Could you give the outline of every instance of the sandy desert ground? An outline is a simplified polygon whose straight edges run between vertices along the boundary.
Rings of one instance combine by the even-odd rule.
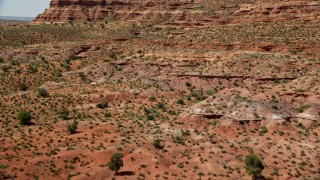
[[[263,161],[265,167],[262,174],[266,179],[320,179],[320,21],[278,21],[219,24],[207,22],[199,25],[192,25],[184,23],[125,21],[110,20],[106,21],[58,23],[0,27],[0,179],[251,179],[244,167],[244,158],[252,151]],[[124,165],[116,176],[107,166],[111,155],[116,152],[122,153]],[[32,119],[29,125],[20,125],[18,115],[21,110],[30,112]],[[75,121],[79,124],[73,135],[66,128]],[[160,141],[160,147],[154,145],[155,141]]]

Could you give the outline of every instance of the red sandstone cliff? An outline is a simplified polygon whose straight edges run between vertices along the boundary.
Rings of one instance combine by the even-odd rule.
[[[202,0],[197,0],[193,1],[189,0],[132,0],[52,0],[48,9],[37,17],[34,22],[56,22],[79,21],[90,21],[116,19],[131,20],[159,20],[208,22],[229,23],[257,22],[266,21],[289,21],[293,20],[308,21],[320,21],[320,1],[312,1],[308,0],[296,1],[290,0],[285,2],[278,0],[271,1],[263,0],[256,1],[252,3],[248,0],[240,1],[245,4],[230,2],[226,2],[218,0],[214,0],[210,2]]]

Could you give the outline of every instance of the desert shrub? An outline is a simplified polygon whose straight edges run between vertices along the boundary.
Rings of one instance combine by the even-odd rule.
[[[190,136],[190,131],[188,129],[184,131],[182,128],[181,131],[183,137],[188,136]]]
[[[72,61],[76,60],[77,59],[76,55],[72,54],[71,53],[66,61],[69,63]]]
[[[152,114],[148,114],[147,116],[147,120],[150,120],[148,121],[154,120],[154,116]]]
[[[185,139],[184,138],[180,136],[176,136],[173,140],[174,143],[179,143],[177,144],[185,145]]]
[[[2,58],[0,58],[0,63],[4,63],[4,59]]]
[[[21,125],[29,125],[31,121],[32,118],[30,112],[22,110],[22,111],[19,112],[18,116],[18,120],[19,120]]]
[[[7,72],[13,67],[9,65],[4,65],[0,67],[1,70],[5,72]]]
[[[256,119],[260,118],[260,117],[255,111],[253,115]]]
[[[159,139],[155,139],[153,143],[153,146],[157,149],[163,149],[164,148],[161,144],[161,140]]]
[[[172,115],[176,115],[176,112],[173,110],[169,110],[168,114]]]
[[[60,118],[65,119],[65,120],[68,119],[69,113],[68,109],[66,107],[62,106],[60,111],[58,113]]]
[[[146,168],[148,166],[144,164],[140,164],[141,169],[142,168]]]
[[[111,158],[108,164],[109,169],[116,172],[114,173],[117,174],[119,170],[123,165],[123,161],[122,159],[123,155],[120,153],[114,153]]]
[[[294,109],[297,111],[297,112],[302,113],[311,107],[311,105],[302,105],[299,107]]]
[[[149,99],[149,101],[153,102],[157,99],[153,96],[151,96]]]
[[[25,91],[29,88],[24,84],[23,83],[20,87],[20,90]]]
[[[206,96],[203,95],[202,92],[200,93],[193,91],[189,93],[191,94],[187,97],[194,97],[198,99],[196,100],[202,100],[206,99]]]
[[[215,91],[213,90],[210,90],[206,91],[206,94],[209,96],[213,96],[215,93]]]
[[[11,66],[18,66],[22,63],[18,60],[11,60],[10,63]]]
[[[116,59],[116,54],[114,53],[110,54],[109,53],[109,58],[114,59]]]
[[[262,128],[261,126],[261,130],[259,132],[259,136],[262,136],[269,131],[268,130],[267,128],[263,126]]]
[[[105,112],[104,114],[106,118],[108,118],[112,116],[113,115],[109,112]]]
[[[72,133],[70,134],[74,134],[78,131],[76,131],[77,129],[78,123],[75,119],[72,124],[68,124],[67,127],[68,132]]]
[[[184,163],[180,163],[176,166],[179,168],[184,168]]]
[[[278,133],[281,137],[282,136],[286,134],[282,131],[278,131]]]
[[[56,70],[58,69],[54,70],[52,74],[57,77],[62,77],[62,73],[61,70]]]
[[[158,108],[161,109],[165,109],[164,103],[162,102],[158,102],[157,105]]]
[[[31,74],[37,73],[38,71],[37,67],[34,66],[30,64],[28,66],[27,72]]]
[[[61,64],[59,65],[67,70],[71,70],[69,69],[71,68],[69,64],[65,62],[61,62],[63,63],[59,63]]]
[[[184,105],[184,103],[183,99],[178,99],[176,102],[177,104]]]
[[[247,155],[245,159],[245,168],[248,174],[251,175],[253,180],[258,179],[258,178],[261,174],[264,167],[263,163],[261,159],[255,155],[251,153],[252,154]]]
[[[104,102],[104,103],[97,104],[96,107],[102,109],[106,108],[107,106],[108,108],[108,102]]]
[[[279,176],[279,172],[277,168],[274,168],[272,172],[271,173],[272,176],[275,176],[273,175]]]
[[[81,79],[82,81],[86,81],[86,74],[85,76],[84,72],[79,72],[78,75]]]
[[[144,113],[147,115],[151,113],[151,109],[150,111],[149,109],[144,107]]]
[[[45,97],[49,94],[48,93],[44,88],[40,88],[38,91],[38,94],[43,97]]]

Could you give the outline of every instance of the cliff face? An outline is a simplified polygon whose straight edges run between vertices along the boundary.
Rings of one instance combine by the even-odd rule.
[[[234,2],[227,4],[223,1],[217,0],[210,2],[203,0],[194,1],[186,0],[159,0],[155,1],[149,0],[52,0],[49,8],[35,19],[35,22],[56,22],[79,21],[90,21],[114,19],[131,20],[164,20],[194,22],[236,23],[270,21],[289,21],[293,20],[312,21],[320,21],[320,2],[307,0],[301,1],[296,1],[290,0],[285,2],[278,0],[271,1],[263,0],[252,2],[248,0],[244,0],[239,3]]]
[[[144,19],[163,18],[167,18],[173,16],[177,17],[185,14],[181,11],[176,11],[178,7],[188,4],[187,2],[179,1],[169,1],[171,0],[163,1],[128,0],[118,0],[120,1],[112,0],[52,0],[49,8],[45,10],[45,12],[39,15],[35,20],[35,22],[55,22],[78,21],[76,20],[85,21],[91,21],[107,19],[133,19],[140,18]]]
[[[265,22],[274,21],[289,21],[293,20],[308,21],[320,21],[320,1],[290,1],[284,2],[278,1],[280,2],[272,3],[265,2],[250,4],[243,4],[239,6],[239,10],[238,10],[233,14],[238,18],[235,18],[234,22],[248,22],[261,21]]]

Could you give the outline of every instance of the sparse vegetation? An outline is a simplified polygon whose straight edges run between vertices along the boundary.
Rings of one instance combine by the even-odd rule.
[[[63,105],[58,113],[60,118],[61,118],[65,120],[67,120],[69,117],[69,110],[65,107]]]
[[[302,105],[294,110],[298,111],[296,112],[302,113],[311,107],[311,105]]]
[[[1,70],[5,72],[7,72],[13,67],[9,65],[4,65],[0,67]]]
[[[310,21],[300,21],[300,13],[310,11],[297,4],[303,11],[289,8],[295,15],[294,21],[286,21],[291,15],[281,17],[281,22],[273,21],[273,17],[283,15],[281,7],[278,14],[268,8],[259,14],[270,2],[270,7],[277,7],[280,2],[272,1],[258,3],[245,0],[208,2],[178,3],[174,17],[166,10],[167,16],[158,21],[149,20],[147,14],[138,22],[129,19],[134,16],[128,14],[126,23],[113,17],[100,21],[24,25],[0,27],[1,50],[0,67],[0,179],[93,179],[97,177],[136,179],[246,179],[246,172],[255,178],[263,178],[261,172],[268,179],[313,179],[318,176],[319,158],[319,107],[316,102],[319,95],[319,60],[320,44],[319,23],[314,19]],[[243,19],[241,9],[236,19],[232,19],[234,13],[240,6],[250,10],[252,5],[259,5],[259,9],[254,7],[255,13],[246,16],[246,23],[240,23]],[[146,8],[161,10],[173,3],[161,0]],[[100,157],[110,157],[114,150],[119,154],[104,160]],[[25,110],[24,118],[18,118],[20,110]],[[251,16],[260,16],[253,23]],[[156,13],[149,17],[155,18],[160,15]],[[256,153],[246,157],[248,151]],[[260,22],[262,18],[271,22]],[[191,21],[184,23],[184,17]],[[189,17],[191,11],[197,12]],[[120,8],[124,5],[114,5]]]

